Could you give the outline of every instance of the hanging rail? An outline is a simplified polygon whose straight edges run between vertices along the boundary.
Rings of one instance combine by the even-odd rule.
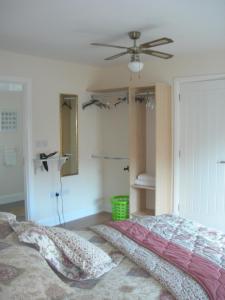
[[[119,92],[103,93],[96,93],[91,95],[91,99],[83,104],[82,107],[84,109],[89,106],[94,105],[98,106],[100,108],[110,109],[113,105],[115,107],[119,104],[124,102],[128,103],[128,93],[126,92],[117,91]],[[113,103],[110,103],[110,98],[112,99],[113,97],[114,101]]]
[[[92,154],[91,157],[92,158],[98,159],[102,159],[117,160],[129,160],[129,158],[127,157],[123,157],[117,156],[119,157],[115,156],[101,155],[96,155]]]

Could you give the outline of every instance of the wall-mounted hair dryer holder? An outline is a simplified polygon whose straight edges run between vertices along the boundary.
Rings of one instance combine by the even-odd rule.
[[[33,159],[34,167],[34,172],[36,173],[38,169],[41,169],[43,171],[48,171],[48,163],[52,162],[56,162],[58,165],[58,170],[60,171],[62,167],[69,158],[69,156],[65,155],[66,156],[52,156],[45,158],[35,158]],[[47,170],[46,167],[46,162],[47,164]],[[53,154],[55,155],[57,153]]]

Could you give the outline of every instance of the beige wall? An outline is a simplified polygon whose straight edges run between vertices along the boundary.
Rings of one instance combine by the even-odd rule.
[[[102,134],[103,141],[102,148],[103,154],[108,155],[120,157],[129,157],[128,138],[128,104],[122,103],[114,107],[112,105],[112,109],[108,110],[102,110],[101,115],[102,119],[102,123],[103,135]],[[104,210],[110,211],[111,209],[110,197],[117,195],[129,195],[129,172],[122,170],[129,164],[129,160],[112,160],[103,160],[103,194],[105,202]],[[109,101],[113,99],[109,98]]]
[[[108,126],[103,130],[106,120],[102,120],[102,113],[97,107],[89,107],[83,111],[80,107],[82,103],[89,99],[89,95],[86,91],[87,88],[96,87],[124,86],[130,83],[130,74],[127,70],[127,65],[121,65],[99,69],[93,67],[17,54],[0,50],[0,76],[24,77],[32,80],[32,130],[33,156],[40,152],[48,152],[59,150],[60,141],[59,130],[59,93],[66,93],[77,94],[79,103],[79,175],[62,178],[63,188],[64,208],[66,220],[70,220],[97,212],[102,209],[103,185],[103,165],[101,160],[91,159],[91,154],[103,153],[103,139],[105,136],[105,142],[111,141],[112,130]],[[164,61],[150,57],[148,62],[145,62],[144,70],[141,74],[141,79],[136,81],[146,82],[163,81],[172,84],[174,77],[204,74],[225,73],[225,53],[218,53],[190,56],[178,56],[169,61]],[[47,224],[57,224],[56,200],[53,196],[55,192],[59,190],[59,173],[56,166],[51,165],[49,173],[40,171],[33,175],[34,179],[34,199],[32,199],[32,219]],[[123,136],[118,129],[118,142],[121,141],[120,154],[127,153],[127,136]],[[121,120],[122,108],[119,113],[111,116],[110,124],[116,123]],[[107,179],[107,188],[106,195],[114,193],[114,187],[109,185],[111,181]],[[123,135],[126,134],[127,127],[123,127]],[[131,84],[136,84],[134,79]]]
[[[130,82],[130,73],[128,70],[127,65],[123,64],[123,65],[118,64],[118,65],[110,67],[109,62],[107,63],[109,67],[102,68],[98,77],[93,84],[97,87],[110,87],[125,86],[129,84],[135,84],[140,82],[144,82],[148,83],[153,82],[164,82],[168,83],[172,85],[174,77],[179,77],[197,75],[212,74],[225,73],[225,51],[220,52],[210,53],[209,54],[185,55],[176,56],[169,60],[164,60],[152,57],[147,58],[147,59],[144,63],[144,68],[141,74],[140,80],[137,75],[133,75],[133,78]],[[127,56],[127,60],[129,59]]]
[[[86,90],[97,76],[97,69],[92,67],[39,58],[25,55],[20,55],[10,52],[0,51],[0,77],[8,76],[28,78],[32,80],[32,128],[33,158],[37,153],[44,152],[48,153],[59,149],[60,145],[59,120],[59,93],[78,94],[79,118],[79,175],[66,177],[62,179],[64,194],[64,209],[66,220],[69,220],[95,213],[101,209],[102,187],[102,169],[101,162],[90,158],[91,154],[99,152],[99,148],[101,145],[101,130],[99,114],[99,110],[94,108],[83,111],[81,108],[81,104],[90,98]],[[50,164],[48,173],[38,170],[36,174],[33,174],[34,184],[34,199],[32,199],[31,212],[32,219],[47,224],[55,224],[58,222],[56,206],[56,200],[53,196],[55,192],[59,191],[59,173],[54,162]]]

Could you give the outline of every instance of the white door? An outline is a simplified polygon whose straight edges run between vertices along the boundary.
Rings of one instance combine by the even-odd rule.
[[[179,190],[178,194],[179,202],[179,215],[192,219],[204,225],[225,231],[225,79],[217,80],[182,83],[180,89],[180,103],[179,107],[180,118],[179,149],[180,147],[179,170]]]

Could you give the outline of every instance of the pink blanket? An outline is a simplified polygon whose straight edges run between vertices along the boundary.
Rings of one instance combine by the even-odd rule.
[[[185,246],[185,243],[178,243],[176,235],[171,234],[171,228],[168,232],[168,239],[165,230],[162,235],[155,229],[146,228],[146,227],[134,221],[121,221],[119,222],[110,222],[108,225],[112,227],[142,246],[153,252],[193,277],[206,291],[210,299],[217,300],[225,300],[225,270],[224,249],[218,249],[218,246],[215,242],[214,249],[211,243],[210,247],[201,235],[198,236],[197,243],[192,250]],[[209,258],[201,249],[208,247],[210,252]],[[169,224],[165,224],[165,229],[167,228]],[[200,249],[197,254],[196,247]],[[218,262],[218,254],[221,259]],[[188,236],[187,240],[192,238]],[[185,236],[183,236],[184,240]]]

